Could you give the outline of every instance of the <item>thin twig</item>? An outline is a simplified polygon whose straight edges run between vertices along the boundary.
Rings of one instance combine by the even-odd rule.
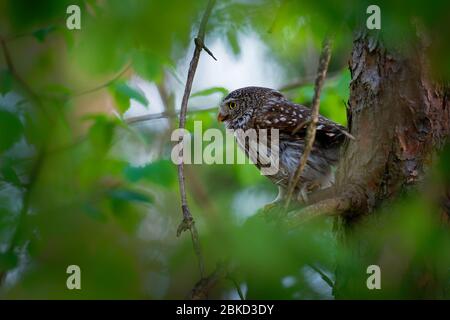
[[[319,63],[318,71],[315,83],[315,89],[312,104],[310,122],[307,131],[305,148],[304,150],[298,166],[293,176],[290,181],[287,193],[285,208],[288,208],[296,186],[299,184],[301,175],[306,165],[307,161],[315,140],[316,130],[316,126],[318,121],[320,101],[320,94],[326,75],[331,55],[331,40],[327,37],[324,41],[321,55]]]
[[[12,235],[8,246],[5,251],[8,253],[12,253],[20,241],[20,237],[30,208],[32,192],[41,169],[47,155],[47,148],[48,144],[45,142],[38,154],[29,174],[29,181],[23,195],[21,209],[17,218],[17,223],[16,228]],[[39,95],[35,93],[29,85],[20,75],[17,71],[14,64],[5,39],[0,37],[0,41],[4,57],[9,71],[16,81],[22,88],[31,101],[48,120],[52,120],[53,116],[47,112]],[[7,271],[0,271],[0,285],[6,277]]]
[[[147,114],[139,116],[131,117],[125,119],[126,124],[136,124],[141,122],[160,119],[176,117],[178,115],[166,111],[159,113]],[[204,112],[213,111],[217,111],[217,107],[213,107],[211,108],[205,108],[203,109],[199,108],[188,110],[189,114],[193,113]]]
[[[5,252],[7,254],[12,254],[14,251],[16,246],[19,244],[21,235],[23,231],[24,226],[26,223],[27,216],[29,212],[31,199],[32,191],[34,187],[38,176],[46,155],[45,149],[39,153],[35,162],[31,170],[29,178],[29,182],[22,198],[22,204],[21,209],[17,218],[17,222],[16,227],[12,235],[7,248]],[[0,286],[4,283],[8,270],[0,270]]]
[[[332,289],[334,288],[334,284],[332,280],[319,268],[313,265],[314,264],[309,264],[308,266],[320,275],[323,281],[328,284],[328,286]]]
[[[287,217],[284,222],[286,226],[290,229],[294,229],[302,225],[306,222],[318,217],[327,216],[335,216],[340,214],[348,210],[351,206],[351,200],[347,197],[335,197],[337,198],[326,199],[301,209],[289,212]]]
[[[185,126],[188,102],[201,51],[206,48],[204,41],[207,23],[213,7],[215,3],[215,0],[209,0],[207,7],[203,15],[195,42],[195,49],[190,64],[180,110],[179,128],[184,130]],[[199,243],[198,234],[193,217],[188,207],[185,184],[184,165],[182,161],[178,166],[178,176],[181,201],[181,205],[183,216],[183,220],[179,226],[177,232],[178,237],[183,231],[189,230],[190,232],[194,248],[198,261],[201,278],[204,279],[204,263]]]
[[[226,277],[227,273],[227,265],[223,263],[218,263],[216,268],[213,273],[206,277],[203,277],[197,282],[187,298],[191,300],[202,300],[207,299],[210,292],[217,284],[220,280]]]
[[[50,115],[44,107],[38,95],[34,91],[23,79],[17,71],[12,60],[5,38],[0,38],[0,41],[4,57],[9,71],[16,81],[22,88],[28,96],[34,103],[39,110],[49,119],[51,118]]]
[[[70,95],[70,98],[75,98],[84,95],[89,94],[107,87],[116,81],[120,78],[129,70],[131,66],[131,61],[126,67],[110,80],[102,84],[97,86],[90,89],[84,90]]]
[[[226,278],[230,280],[233,284],[234,285],[239,296],[241,300],[245,300],[245,297],[239,285],[239,284],[234,277],[232,277],[229,273]]]

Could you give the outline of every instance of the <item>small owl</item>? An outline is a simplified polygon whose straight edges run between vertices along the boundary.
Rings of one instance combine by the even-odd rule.
[[[228,129],[236,130],[261,129],[279,129],[279,135],[278,153],[279,157],[279,172],[268,177],[279,187],[279,194],[276,200],[281,201],[283,199],[291,178],[297,168],[304,149],[307,124],[297,131],[298,127],[310,118],[311,110],[304,106],[293,103],[285,98],[281,93],[273,89],[261,87],[246,87],[236,90],[227,95],[221,103],[217,121],[223,122]],[[334,183],[334,176],[332,168],[339,160],[340,148],[345,139],[347,134],[344,127],[322,116],[319,116],[317,127],[315,142],[295,191],[299,201],[306,201],[307,192],[328,187]],[[237,143],[249,157],[249,151],[245,141],[240,143]],[[255,163],[259,169],[261,164]]]

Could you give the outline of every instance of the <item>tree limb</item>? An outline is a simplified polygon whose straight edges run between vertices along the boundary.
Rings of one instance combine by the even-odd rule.
[[[195,48],[193,56],[190,63],[184,92],[181,104],[180,113],[179,126],[180,130],[185,128],[186,117],[188,102],[201,51],[207,47],[204,44],[204,40],[206,29],[206,25],[216,0],[209,0],[207,7],[203,15],[195,42]],[[178,237],[183,231],[189,230],[190,232],[194,248],[198,261],[201,278],[204,279],[204,263],[198,238],[198,234],[193,217],[188,207],[185,184],[184,164],[182,161],[178,166],[178,176],[183,219],[177,230]],[[212,55],[209,50],[206,51],[215,59]]]
[[[318,71],[315,83],[315,88],[311,110],[311,119],[307,131],[305,148],[297,168],[289,184],[286,199],[285,208],[288,209],[295,187],[299,184],[301,175],[306,165],[310,153],[314,144],[319,113],[320,99],[320,94],[326,75],[331,55],[331,40],[327,37],[324,41],[321,55],[319,63]]]
[[[0,41],[5,61],[9,71],[19,85],[21,86],[25,93],[36,106],[43,115],[49,119],[51,119],[51,115],[47,111],[43,105],[39,97],[29,85],[23,79],[17,71],[12,60],[5,38],[0,37]]]
[[[340,214],[346,211],[351,208],[351,199],[347,197],[342,196],[323,200],[311,205],[301,209],[289,212],[287,217],[285,221],[285,225],[290,229],[294,229],[308,221],[314,218],[325,216],[335,216]]]

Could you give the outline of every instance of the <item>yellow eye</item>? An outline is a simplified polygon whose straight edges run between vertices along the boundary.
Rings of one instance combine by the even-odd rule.
[[[233,110],[234,109],[236,108],[236,103],[234,102],[229,102],[228,105],[229,109]]]

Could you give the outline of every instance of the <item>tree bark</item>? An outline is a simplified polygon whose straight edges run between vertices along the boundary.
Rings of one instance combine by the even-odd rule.
[[[426,53],[427,47],[423,38],[419,39],[415,45],[403,50],[387,50],[376,40],[366,34],[360,34],[355,37],[349,67],[351,73],[350,94],[348,105],[348,122],[349,130],[356,140],[350,141],[344,146],[342,160],[337,170],[336,185],[339,194],[347,196],[351,201],[351,209],[346,211],[343,216],[338,218],[336,231],[343,244],[353,247],[354,269],[338,262],[334,292],[336,298],[354,298],[352,293],[367,292],[367,297],[373,297],[377,290],[368,292],[366,285],[367,274],[365,269],[356,269],[365,264],[377,264],[368,246],[361,237],[357,238],[355,233],[372,218],[384,206],[412,187],[423,181],[435,150],[442,147],[450,131],[450,108],[447,89],[432,79]],[[423,294],[429,297],[439,296],[436,290],[428,289],[410,294],[417,299]],[[406,263],[400,257],[396,257],[394,264],[401,270]],[[393,290],[390,295],[382,297],[397,297]],[[365,298],[364,294],[355,298]]]

